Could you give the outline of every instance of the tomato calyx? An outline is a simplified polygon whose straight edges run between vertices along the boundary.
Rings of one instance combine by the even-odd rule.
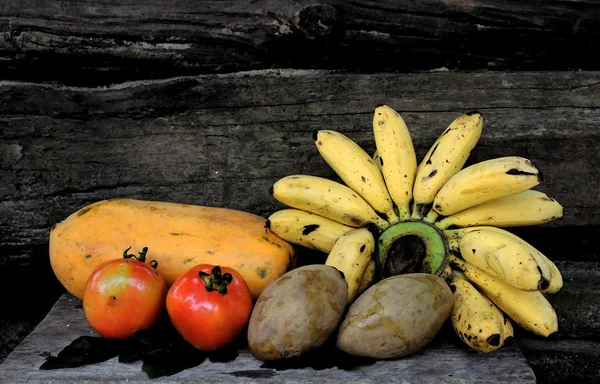
[[[128,252],[131,248],[131,246],[125,250],[123,254],[123,258],[127,259],[131,259],[132,258],[136,260],[141,262],[145,262],[146,260],[146,256],[148,251],[148,247],[144,247],[141,252],[138,253],[139,256],[135,256],[134,254],[128,254]],[[158,267],[158,263],[155,259],[149,262],[150,266],[155,269]]]
[[[227,294],[227,286],[233,281],[233,276],[229,273],[222,274],[220,266],[214,266],[211,274],[206,273],[200,270],[199,274],[200,278],[204,281],[206,290],[210,292],[214,290],[222,294]]]

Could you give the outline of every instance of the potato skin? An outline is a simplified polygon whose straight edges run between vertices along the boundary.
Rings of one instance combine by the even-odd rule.
[[[342,274],[333,267],[325,265],[307,265],[290,271],[273,281],[261,294],[254,307],[248,324],[248,345],[255,358],[265,361],[296,357],[323,344],[336,329],[340,323],[346,307],[348,286]]]
[[[351,306],[339,329],[337,337],[337,347],[349,354],[377,359],[394,359],[404,357],[421,349],[432,340],[439,331],[452,312],[453,302],[452,292],[444,280],[434,275],[419,273],[414,273],[390,277],[382,280],[365,291]]]

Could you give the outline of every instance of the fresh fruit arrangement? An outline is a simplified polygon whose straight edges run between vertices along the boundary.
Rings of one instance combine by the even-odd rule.
[[[418,164],[409,131],[401,116],[389,106],[380,106],[374,111],[373,128],[376,150],[372,157],[347,136],[333,130],[319,130],[313,136],[317,151],[343,182],[309,175],[291,175],[278,180],[272,187],[273,197],[288,207],[273,213],[268,220],[268,227],[280,237],[292,243],[327,253],[326,264],[337,268],[344,273],[348,286],[348,302],[353,303],[349,311],[353,312],[362,300],[361,293],[378,279],[385,281],[392,276],[419,273],[426,273],[443,278],[452,290],[454,301],[450,320],[455,331],[469,347],[482,352],[497,351],[513,334],[512,321],[534,334],[548,336],[558,330],[557,316],[545,295],[559,292],[563,283],[560,271],[552,261],[524,240],[501,228],[543,224],[562,216],[563,206],[542,192],[532,189],[542,181],[542,173],[527,159],[516,156],[495,158],[464,167],[482,132],[483,118],[479,112],[464,113],[449,124]]]
[[[270,191],[275,199],[287,206],[265,219],[249,213],[229,209],[127,199],[99,201],[76,212],[53,228],[50,235],[50,261],[56,276],[69,292],[82,299],[85,314],[92,327],[106,338],[131,338],[136,332],[152,327],[160,313],[165,313],[180,336],[197,351],[216,351],[232,343],[247,331],[247,345],[256,359],[267,361],[298,358],[334,339],[336,348],[346,354],[373,359],[399,359],[427,346],[448,320],[459,337],[470,349],[487,353],[501,348],[514,334],[513,322],[536,335],[548,336],[558,330],[557,316],[545,295],[558,292],[564,283],[557,265],[531,245],[502,227],[544,224],[562,216],[562,205],[535,188],[542,180],[540,171],[527,159],[515,156],[492,159],[464,167],[482,132],[483,118],[479,112],[464,113],[449,124],[419,164],[416,158],[410,133],[402,117],[389,106],[375,108],[373,126],[376,152],[371,156],[344,134],[330,130],[319,130],[313,136],[318,152],[343,182],[310,175],[291,175],[277,180]],[[325,263],[295,266],[293,244],[326,253]],[[138,257],[126,253],[131,249],[143,248]],[[153,262],[144,263],[149,248]]]

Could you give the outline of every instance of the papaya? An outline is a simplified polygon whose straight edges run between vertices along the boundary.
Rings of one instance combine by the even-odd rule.
[[[254,298],[258,297],[270,282],[282,275],[294,266],[294,249],[292,245],[279,237],[266,227],[266,219],[248,212],[225,208],[132,199],[114,199],[99,201],[79,209],[51,229],[49,239],[49,256],[52,269],[57,278],[68,292],[81,300],[86,281],[96,267],[105,261],[122,257],[125,250],[129,249],[128,254],[141,252],[144,247],[148,247],[147,261],[156,260],[157,270],[165,279],[169,286],[183,273],[197,264],[210,264],[230,267],[238,271],[247,282]]]

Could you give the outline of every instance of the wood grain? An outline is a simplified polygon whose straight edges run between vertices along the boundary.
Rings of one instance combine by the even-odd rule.
[[[280,206],[268,193],[270,185],[279,178],[294,173],[306,173],[335,178],[334,173],[320,157],[311,138],[313,129],[337,129],[354,139],[370,153],[374,151],[371,123],[374,107],[385,102],[402,113],[409,125],[419,159],[442,131],[459,114],[476,108],[486,116],[482,138],[469,159],[470,163],[499,156],[518,155],[531,159],[546,175],[539,187],[564,205],[564,217],[549,224],[549,228],[600,224],[600,206],[596,192],[600,184],[600,159],[598,122],[600,118],[600,73],[523,73],[387,75],[347,75],[285,72],[280,75],[214,75],[129,83],[107,88],[81,88],[6,82],[0,83],[0,146],[3,154],[0,165],[0,235],[0,248],[18,250],[46,243],[48,228],[89,202],[122,196],[244,209],[265,217]]]
[[[600,375],[600,341],[596,339],[575,339],[550,341],[537,339],[522,335],[519,340],[519,346],[533,370],[539,383],[567,383],[574,380],[581,383],[597,383]]]
[[[254,358],[247,349],[241,349],[238,356],[234,361],[226,363],[213,363],[207,360],[200,365],[171,376],[149,379],[141,369],[141,362],[129,364],[118,363],[115,358],[102,363],[75,368],[44,371],[38,369],[48,354],[56,355],[62,348],[78,337],[84,335],[96,335],[86,322],[79,300],[65,293],[58,301],[46,318],[0,366],[0,383],[82,383],[150,383],[163,384],[197,381],[200,376],[203,383],[222,383],[224,379],[232,383],[246,383],[250,382],[275,383],[396,383],[400,376],[403,383],[458,383],[462,384],[535,383],[535,376],[517,347],[513,346],[501,349],[495,354],[469,354],[465,348],[446,342],[428,345],[417,353],[402,359],[391,361],[379,361],[371,365],[360,366],[350,370],[330,368],[320,370],[306,369],[291,369],[279,370],[262,367],[262,362]]]
[[[134,79],[165,78],[176,76],[270,68],[321,69],[366,72],[397,71],[401,72],[431,70],[442,68],[465,70],[598,70],[600,62],[600,54],[595,45],[599,37],[600,4],[595,1],[520,1],[478,0],[377,1],[301,0],[290,2],[272,0],[242,1],[147,1],[133,0],[91,1],[32,0],[28,1],[3,1],[0,5],[0,71],[4,79],[63,83],[77,85],[111,84]]]

